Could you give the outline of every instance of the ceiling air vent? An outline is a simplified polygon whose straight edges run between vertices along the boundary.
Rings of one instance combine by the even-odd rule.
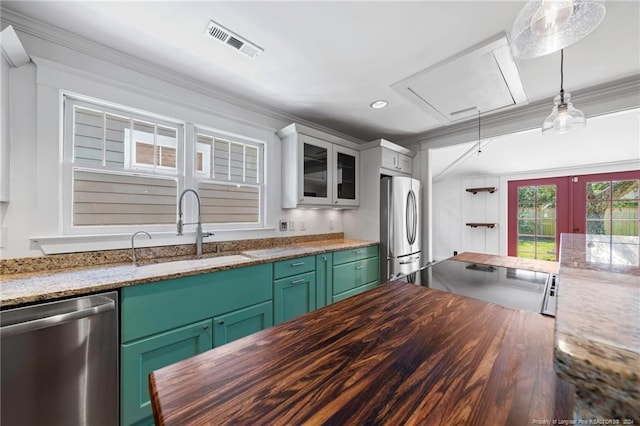
[[[206,35],[221,42],[250,57],[254,58],[264,51],[262,48],[250,42],[246,39],[230,31],[214,21],[210,21],[205,32]]]

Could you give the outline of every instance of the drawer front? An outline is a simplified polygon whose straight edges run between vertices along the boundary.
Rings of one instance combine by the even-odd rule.
[[[376,256],[378,256],[379,250],[377,245],[371,246],[339,251],[333,253],[333,265],[339,265],[345,263],[351,262]]]
[[[278,279],[308,272],[315,270],[315,256],[307,256],[305,257],[297,258],[274,263],[273,278]]]
[[[184,325],[253,305],[272,299],[272,264],[258,265],[169,280],[123,288],[121,294],[121,319],[122,343],[175,328]]]
[[[371,282],[378,281],[379,269],[377,257],[371,258],[335,266],[334,262],[333,275],[333,296],[343,292]]]
[[[355,288],[336,295],[332,298],[334,303],[364,292],[371,289],[375,288],[379,284],[377,280],[373,282],[369,283]]]

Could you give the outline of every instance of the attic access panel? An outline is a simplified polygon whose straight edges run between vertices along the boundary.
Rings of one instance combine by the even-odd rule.
[[[410,77],[392,85],[392,88],[425,110],[440,122],[445,124],[475,116],[478,112],[485,113],[500,109],[528,103],[527,99],[515,62],[512,57],[506,34],[502,33],[446,60],[417,73]]]

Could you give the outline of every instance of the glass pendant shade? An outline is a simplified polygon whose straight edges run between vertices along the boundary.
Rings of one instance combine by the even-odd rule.
[[[554,98],[554,106],[551,114],[544,120],[542,127],[542,134],[563,134],[576,129],[582,128],[586,126],[586,119],[583,112],[573,107],[570,93],[565,92],[558,95]]]
[[[521,59],[528,59],[543,56],[560,50],[578,41],[593,31],[602,21],[606,12],[603,0],[530,0],[519,13],[512,28],[511,37],[511,46],[513,57]]]

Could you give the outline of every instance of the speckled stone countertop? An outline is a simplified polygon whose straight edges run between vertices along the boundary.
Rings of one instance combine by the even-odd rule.
[[[0,286],[0,307],[5,307],[63,297],[116,289],[122,287],[193,275],[283,260],[308,255],[319,254],[334,251],[376,245],[378,242],[347,239],[340,238],[297,243],[263,249],[250,250],[196,259],[178,260],[145,264],[138,266],[129,263],[106,264],[95,266],[64,269],[52,271],[9,274],[3,274]]]
[[[563,234],[561,240],[560,273],[557,302],[555,342],[555,368],[560,377],[576,385],[576,417],[583,419],[618,419],[624,424],[640,424],[640,239],[636,237],[614,237],[594,235]],[[625,418],[635,423],[624,423]]]

